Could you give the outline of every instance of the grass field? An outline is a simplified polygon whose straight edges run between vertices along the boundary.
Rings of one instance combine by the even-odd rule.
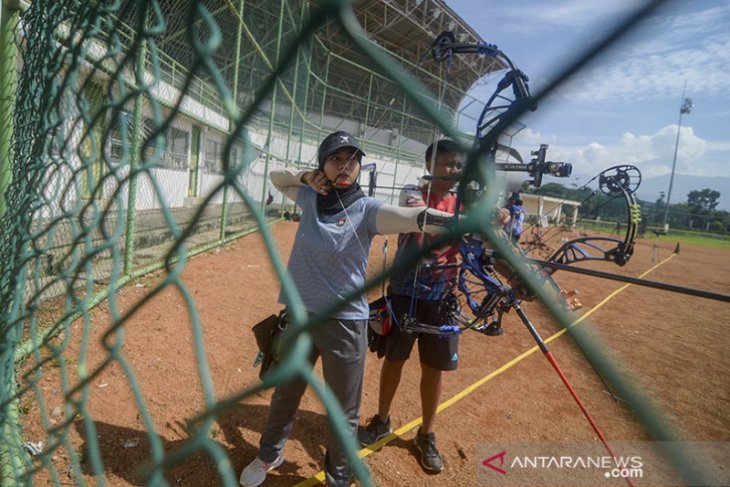
[[[654,232],[654,228],[647,228],[646,232],[639,237],[649,240],[656,240],[662,243],[674,243],[698,245],[710,248],[721,249],[730,249],[730,235],[688,230],[670,229],[668,234],[664,235],[658,234]],[[622,234],[627,230],[625,224],[620,224],[618,233],[616,230],[616,223],[605,221],[589,221],[583,220],[575,227],[582,232],[602,232],[613,233],[617,235]]]
[[[651,234],[646,234],[644,237],[649,240],[657,240],[664,243],[669,242],[677,242],[681,244],[688,244],[697,245],[710,248],[723,249],[730,249],[730,236],[724,235],[699,234],[699,233],[679,231],[671,231],[671,229],[669,234],[656,236]]]

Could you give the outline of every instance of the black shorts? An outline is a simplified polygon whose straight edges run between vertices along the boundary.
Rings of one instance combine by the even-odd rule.
[[[400,327],[395,325],[386,337],[385,358],[390,361],[400,361],[408,359],[414,344],[418,339],[419,357],[421,362],[435,369],[445,371],[458,369],[458,334],[453,333],[445,335],[422,333],[403,332]],[[442,309],[441,301],[423,300],[414,300],[409,296],[395,295],[390,297],[393,311],[399,325],[400,325],[413,307],[415,317],[420,324],[437,326],[457,324],[453,317]]]

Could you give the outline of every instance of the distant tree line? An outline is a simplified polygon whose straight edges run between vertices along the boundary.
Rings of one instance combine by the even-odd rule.
[[[730,212],[716,209],[721,195],[718,191],[707,188],[702,190],[694,190],[688,193],[686,201],[669,205],[668,220],[670,228],[678,229],[699,230],[720,233],[730,233]],[[538,188],[531,188],[523,192],[582,202],[579,208],[579,218],[588,219],[599,219],[604,221],[625,222],[627,217],[625,202],[622,197],[615,197],[590,188],[569,188],[557,183],[548,183]],[[659,227],[663,225],[666,208],[665,194],[660,192],[660,198],[654,202],[638,200],[642,210],[642,226]]]

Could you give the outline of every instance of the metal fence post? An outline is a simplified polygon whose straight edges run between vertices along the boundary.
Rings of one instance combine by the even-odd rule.
[[[239,4],[238,17],[239,20],[237,30],[236,45],[231,92],[232,92],[233,103],[236,110],[230,114],[229,127],[229,137],[232,133],[239,113],[237,109],[238,105],[238,82],[240,63],[241,42],[243,30],[243,17],[245,0],[240,0]],[[224,240],[226,236],[226,227],[228,216],[228,198],[229,188],[227,183],[223,190],[223,198],[219,236],[219,240]],[[229,168],[224,168],[227,173],[231,166],[238,161],[230,161],[230,155],[232,151],[228,151]],[[230,141],[229,147],[233,147],[234,142]]]
[[[12,180],[11,165],[11,147],[13,135],[13,120],[15,101],[16,83],[16,70],[17,48],[15,40],[15,34],[19,16],[19,9],[17,5],[11,6],[11,2],[3,0],[0,6],[0,217],[4,216],[6,209],[6,203],[5,194]]]
[[[17,81],[16,71],[17,63],[17,48],[15,36],[19,18],[19,3],[3,0],[0,4],[0,220],[7,210],[6,201],[6,193],[12,181],[12,170],[11,157],[14,126],[13,122]],[[16,392],[14,361],[14,353],[15,345],[20,339],[17,327],[10,329],[5,328],[6,323],[0,323],[2,335],[0,341],[4,345],[0,351],[0,404],[4,404],[0,416],[0,486],[6,487],[18,485],[18,477],[22,470],[22,465],[30,461],[23,456],[22,439],[20,434],[18,400],[12,399]]]
[[[129,275],[133,269],[134,238],[136,219],[137,176],[136,172],[140,159],[141,134],[142,130],[142,109],[143,97],[141,91],[135,98],[132,126],[130,163],[128,192],[124,260],[124,275]],[[145,61],[147,53],[147,45],[145,40],[141,40],[136,67],[136,83],[138,87],[144,86]]]

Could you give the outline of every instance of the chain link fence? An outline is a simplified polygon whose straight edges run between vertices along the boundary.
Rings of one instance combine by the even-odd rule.
[[[106,359],[91,367],[85,346],[76,358],[65,354],[70,339],[87,341],[90,327],[106,326],[105,334],[117,334],[134,310],[113,314],[112,324],[96,322],[92,310],[136,277],[161,268],[167,277],[149,296],[179,283],[187,257],[255,230],[261,232],[286,293],[296,295],[265,226],[283,213],[286,202],[268,186],[268,171],[280,166],[312,167],[320,138],[336,129],[348,130],[362,138],[367,155],[378,161],[381,186],[375,197],[392,201],[398,185],[420,172],[423,149],[440,133],[468,142],[454,127],[456,106],[464,91],[450,90],[451,103],[440,107],[434,94],[444,78],[442,68],[424,69],[419,62],[397,61],[366,36],[347,1],[139,0],[128,1],[35,0],[26,5],[3,1],[0,73],[0,188],[4,194],[0,211],[0,435],[0,486],[32,485],[39,474],[60,486],[68,481],[53,463],[60,450],[71,460],[71,481],[80,486],[91,482],[80,466],[88,463],[95,483],[106,483],[88,399],[91,380],[113,363],[124,369],[151,447],[150,462],[143,474],[148,485],[165,485],[164,469],[203,451],[215,462],[221,485],[238,485],[229,460],[209,434],[215,417],[242,399],[296,375],[307,355],[306,340],[293,341],[286,362],[260,385],[217,399],[204,361],[198,364],[207,409],[189,421],[190,440],[173,453],[165,453],[137,382],[120,346],[109,346]],[[45,392],[38,386],[52,363],[61,378],[66,420],[52,422]],[[603,375],[614,380],[651,431],[662,431],[651,409],[603,362]],[[23,410],[28,402],[38,404],[46,441],[36,446],[23,437]],[[554,80],[553,89],[583,63],[630,28],[660,2],[651,2],[638,11],[608,39]],[[357,476],[366,486],[372,483],[365,465],[358,459],[353,440],[342,435]],[[68,437],[73,420],[84,421],[88,450],[82,455]],[[476,207],[475,218],[487,223],[498,195],[486,194]],[[339,411],[336,401],[317,380],[306,377],[329,411]],[[320,324],[305,318],[302,308],[291,313],[300,336]],[[196,337],[202,334],[194,298],[184,296]],[[455,230],[458,234],[477,230],[494,237],[492,228],[472,222]],[[577,337],[589,355],[599,356],[596,345]],[[565,326],[570,320],[555,306],[549,306]],[[73,336],[72,323],[83,323],[83,336]],[[476,164],[480,154],[471,152],[468,164]],[[195,342],[196,350],[202,354],[203,341]],[[375,287],[388,273],[368,285]]]

